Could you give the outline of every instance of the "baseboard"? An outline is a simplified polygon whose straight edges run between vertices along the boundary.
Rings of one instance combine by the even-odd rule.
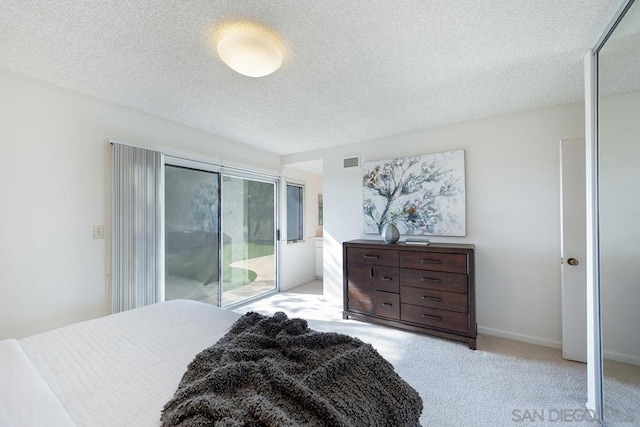
[[[478,328],[478,333],[493,336],[510,339],[517,341],[549,347],[551,348],[562,349],[562,342],[536,337],[485,327],[479,325]],[[640,357],[613,352],[605,351],[604,354],[604,359],[633,365],[640,366]]]
[[[488,335],[504,338],[511,339],[517,341],[553,348],[558,349],[562,349],[562,343],[559,341],[555,341],[537,337],[505,331],[497,329],[489,328],[481,326],[478,326],[478,333]]]
[[[633,365],[640,366],[640,358],[635,356],[624,354],[617,353],[613,352],[604,351],[604,359]]]

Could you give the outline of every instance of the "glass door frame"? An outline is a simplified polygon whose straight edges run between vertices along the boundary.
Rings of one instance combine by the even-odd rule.
[[[238,168],[222,167],[221,172],[220,187],[221,201],[220,230],[221,248],[223,243],[224,215],[222,215],[224,192],[224,178],[229,177],[267,183],[274,185],[274,236],[273,234],[275,260],[274,259],[275,278],[274,289],[234,303],[223,305],[223,299],[224,285],[222,275],[222,268],[220,271],[221,284],[220,289],[220,307],[227,309],[231,309],[251,302],[252,301],[274,294],[280,291],[280,225],[280,188],[281,178],[277,176],[259,173]],[[223,264],[224,254],[221,249],[220,255],[221,269]]]
[[[604,395],[603,388],[604,360],[602,338],[600,263],[599,194],[599,87],[598,81],[599,69],[599,53],[606,43],[635,0],[624,0],[595,45],[587,54],[585,58],[585,125],[587,185],[587,337],[587,408],[595,414],[598,421],[604,422]]]
[[[223,305],[223,264],[224,260],[223,249],[224,238],[222,233],[223,225],[222,209],[224,209],[222,197],[219,198],[219,210],[218,215],[219,233],[218,245],[219,249],[218,270],[219,281],[218,292],[218,307],[229,309],[246,304],[254,300],[279,292],[280,288],[280,208],[280,188],[281,178],[276,175],[272,175],[238,167],[222,166],[202,160],[164,153],[162,166],[163,188],[165,184],[164,176],[166,165],[186,168],[219,174],[219,195],[222,195],[225,176],[270,183],[274,184],[274,223],[275,285],[273,290],[227,305]],[[163,199],[161,227],[163,237],[165,232],[165,217],[164,213],[166,200]],[[159,284],[162,288],[160,291],[161,301],[165,301],[165,284]],[[164,236],[162,242],[162,249],[163,267],[165,261]]]
[[[218,192],[218,196],[221,194],[222,168],[216,165],[206,162],[168,155],[164,155],[163,170],[163,178],[166,170],[166,166],[170,166],[181,167],[206,172],[217,173],[219,178]],[[218,307],[221,307],[221,302],[222,294],[221,290],[222,286],[221,280],[222,256],[218,255],[218,288],[217,292],[218,302]],[[163,211],[161,227],[163,236],[165,235],[166,231],[165,217],[164,213],[166,210],[166,198],[163,199]],[[218,210],[218,227],[221,228],[221,217],[222,201],[219,196]],[[161,301],[165,301],[165,292],[166,284],[164,284],[161,293]],[[218,248],[222,248],[222,238],[221,233],[218,233]],[[163,262],[166,257],[164,247],[166,243],[163,238]],[[166,179],[163,179],[163,190],[166,183]]]

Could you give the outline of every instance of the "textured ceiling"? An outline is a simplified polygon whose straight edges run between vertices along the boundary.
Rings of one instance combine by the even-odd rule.
[[[598,73],[599,78],[598,89],[600,95],[605,96],[640,91],[640,2],[634,2],[632,6],[627,12],[601,50],[599,54]]]
[[[576,101],[583,99],[583,59],[623,0],[493,0],[479,1],[457,0],[414,1],[382,0],[242,0],[143,0],[125,1],[81,0],[49,1],[35,0],[1,0],[0,5],[0,68],[15,72],[281,154],[306,151],[482,117]],[[284,66],[271,76],[255,79],[237,74],[221,63],[210,40],[215,25],[231,19],[251,19],[271,27],[283,37],[286,47]]]

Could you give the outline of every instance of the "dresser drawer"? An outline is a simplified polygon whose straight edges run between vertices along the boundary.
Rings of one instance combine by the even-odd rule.
[[[468,316],[464,314],[413,305],[407,304],[401,304],[401,320],[414,323],[458,332],[467,334],[469,332],[468,323]]]
[[[373,307],[372,312],[376,315],[394,319],[400,319],[400,305],[399,294],[379,291],[375,291],[373,297]]]
[[[398,251],[394,250],[386,250],[371,248],[372,249],[358,248],[347,248],[347,262],[352,263],[370,264],[388,266],[393,266],[397,267],[399,264],[399,260]]]
[[[400,261],[400,266],[406,268],[457,273],[467,274],[467,256],[463,254],[457,254],[434,252],[405,252]]]
[[[466,294],[440,291],[436,290],[418,288],[403,286],[400,289],[400,301],[403,303],[439,309],[464,313],[468,313],[468,299]]]
[[[395,293],[399,293],[399,268],[395,267],[380,266],[376,266],[373,281],[374,279],[374,289],[380,291],[390,292]]]
[[[398,267],[378,266],[368,264],[348,263],[346,267],[347,271],[347,283],[349,287],[356,286],[360,288],[370,288],[364,291],[377,290],[396,293],[399,293],[399,288],[400,276]]]
[[[448,273],[430,271],[406,269],[400,269],[400,285],[407,286],[461,293],[468,293],[467,284],[468,277],[466,274]]]
[[[372,296],[373,288],[373,280],[371,276],[372,270],[376,267],[360,264],[347,264],[348,278],[346,285],[347,309],[365,312],[369,312],[373,306],[373,300]]]

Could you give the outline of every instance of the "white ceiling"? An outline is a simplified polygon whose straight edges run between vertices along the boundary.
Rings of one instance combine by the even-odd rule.
[[[317,160],[312,160],[294,163],[287,163],[286,167],[318,175],[323,175],[323,163],[322,159],[315,159]]]
[[[457,0],[320,0],[189,0],[76,1],[2,0],[0,12],[0,68],[37,79],[285,155],[494,115],[577,101],[583,98],[583,59],[623,0],[491,0],[479,1]],[[215,25],[231,19],[251,19],[271,27],[283,37],[286,47],[284,66],[271,76],[255,79],[236,74],[220,61],[210,40]]]
[[[598,92],[603,96],[640,91],[640,2],[634,2],[599,53],[598,72]]]

